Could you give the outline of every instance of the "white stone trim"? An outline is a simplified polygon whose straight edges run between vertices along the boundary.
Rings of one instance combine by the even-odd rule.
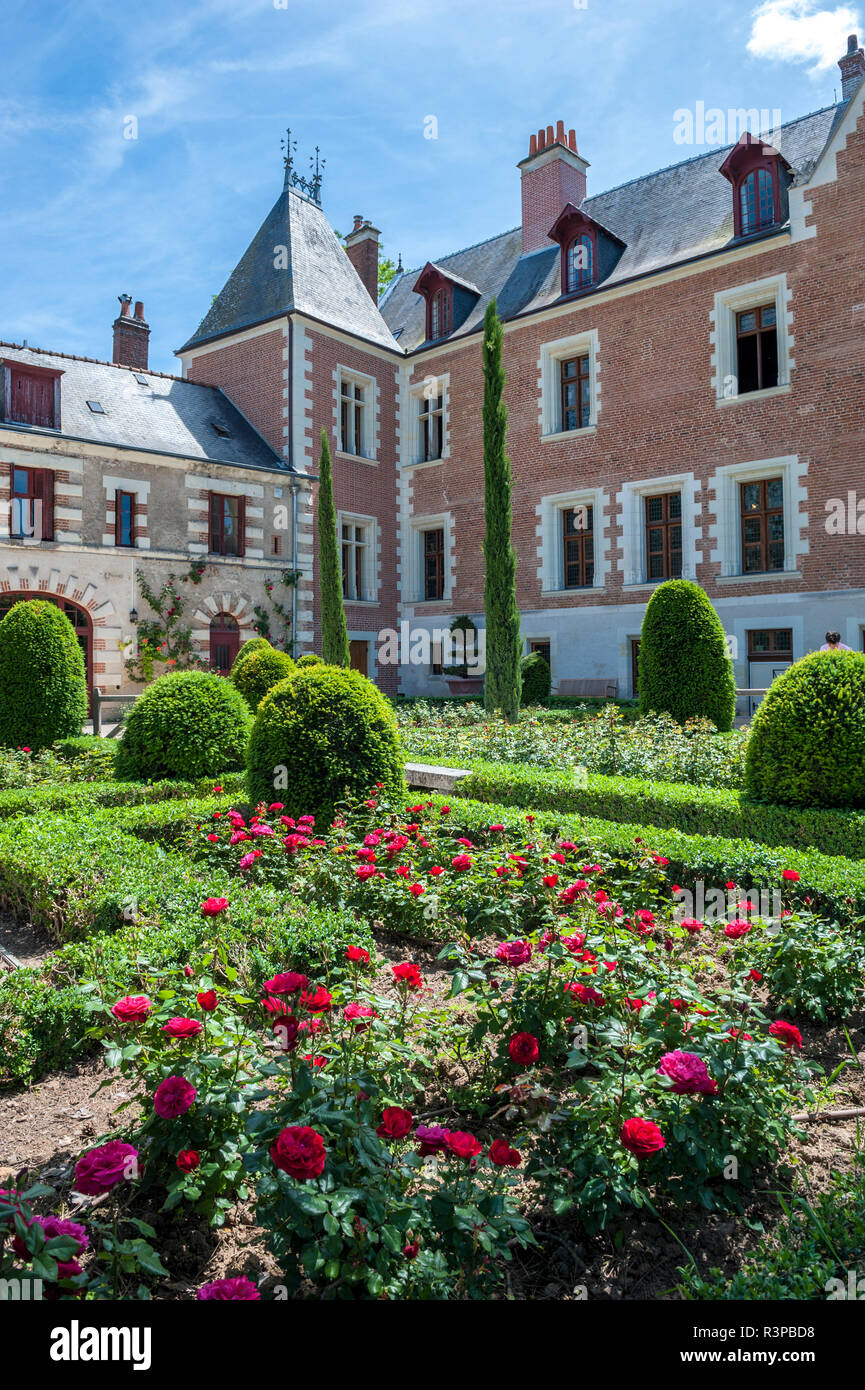
[[[624,585],[649,586],[663,581],[648,580],[646,544],[645,498],[680,491],[682,499],[682,578],[696,580],[696,567],[701,559],[701,506],[697,496],[701,486],[693,472],[683,472],[624,484],[616,499],[619,508],[620,524],[618,531],[620,556],[618,563]]]
[[[456,581],[455,525],[452,511],[415,517],[409,519],[410,552],[406,602],[414,605],[419,604],[452,603]],[[427,530],[443,529],[445,552],[444,591],[442,599],[428,600],[423,598],[423,535]]]
[[[380,593],[381,571],[381,551],[380,528],[376,517],[339,510],[337,514],[337,538],[340,549],[340,564],[342,547],[341,527],[345,523],[366,528],[369,533],[364,549],[364,585],[365,595],[363,599],[344,598],[345,605],[379,602]]]
[[[539,520],[536,527],[538,567],[537,575],[543,594],[560,593],[577,594],[603,590],[611,568],[610,558],[612,521],[608,513],[610,498],[603,488],[597,487],[544,496],[534,510]],[[578,590],[565,590],[564,585],[564,558],[562,512],[581,505],[593,507],[594,578],[592,586]]]
[[[568,438],[576,438],[596,429],[601,408],[601,392],[599,338],[597,329],[591,329],[541,345],[538,367],[538,395],[539,427],[542,438],[561,436]],[[590,414],[589,425],[572,431],[563,431],[561,419],[561,395],[558,377],[558,364],[570,356],[584,356],[589,354],[590,384]]]
[[[381,425],[381,401],[377,378],[356,369],[337,364],[333,370],[333,435],[335,452],[346,457],[369,463],[376,463],[379,457]],[[369,388],[370,394],[363,407],[363,426],[364,436],[362,453],[352,453],[344,448],[340,429],[342,385],[345,380]]]
[[[249,483],[245,481],[236,481],[220,477],[209,477],[192,474],[187,474],[185,478],[185,486],[189,489],[193,489],[222,494],[252,497],[264,499],[264,489],[262,485]],[[193,499],[188,499],[190,507],[198,504],[204,505],[200,499]]]
[[[720,579],[738,577],[750,580],[760,580],[760,575],[743,575],[742,567],[739,483],[780,476],[783,480],[785,551],[784,572],[770,572],[770,577],[779,581],[797,569],[798,560],[809,553],[807,505],[803,511],[799,504],[807,504],[808,492],[806,484],[809,460],[791,455],[719,467],[708,481],[709,499],[708,503],[709,521],[707,533],[711,548],[708,559],[720,563]]]
[[[747,401],[770,392],[746,393],[739,397],[737,387],[737,357],[736,314],[774,301],[776,312],[778,363],[778,380],[777,389],[790,386],[792,372],[795,368],[793,325],[792,292],[787,286],[787,274],[784,273],[716,292],[710,322],[712,385],[717,402],[726,404],[733,400]]]
[[[855,132],[865,106],[865,81],[863,81],[849,101],[841,121],[826,146],[807,183],[789,189],[789,203],[791,238],[793,243],[816,237],[818,232],[816,223],[807,224],[807,219],[813,215],[813,207],[809,194],[812,190],[837,181],[837,155],[846,148],[848,139]]]

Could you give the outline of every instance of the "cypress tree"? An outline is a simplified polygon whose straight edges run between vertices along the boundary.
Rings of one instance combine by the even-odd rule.
[[[322,429],[319,469],[318,518],[319,579],[321,600],[322,656],[325,663],[346,668],[350,667],[350,651],[344,608],[335,503],[334,498],[330,449],[326,431]]]
[[[483,339],[484,394],[483,423],[486,533],[483,548],[485,560],[486,668],[484,700],[487,711],[500,709],[507,720],[513,722],[519,718],[521,685],[520,618],[516,600],[516,554],[511,541],[512,515],[512,491],[510,461],[506,452],[507,409],[503,397],[505,375],[502,359],[503,331],[494,298],[485,311]]]

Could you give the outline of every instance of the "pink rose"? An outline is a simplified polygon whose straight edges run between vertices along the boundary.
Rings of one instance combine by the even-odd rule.
[[[80,1157],[75,1166],[74,1189],[84,1195],[97,1196],[109,1191],[121,1181],[130,1181],[138,1175],[138,1152],[133,1146],[118,1140],[113,1140],[91,1151]]]
[[[154,1093],[154,1110],[159,1117],[166,1119],[174,1119],[187,1112],[193,1103],[197,1093],[195,1088],[184,1077],[172,1075],[162,1081]]]
[[[672,1081],[671,1090],[677,1094],[702,1094],[713,1095],[717,1093],[717,1085],[709,1076],[705,1061],[697,1054],[673,1050],[662,1057],[657,1073],[668,1078]]]

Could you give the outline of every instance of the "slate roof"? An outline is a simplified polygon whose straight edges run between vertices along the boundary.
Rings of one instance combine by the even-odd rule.
[[[0,359],[61,370],[61,430],[57,431],[10,423],[4,427],[25,429],[28,436],[69,437],[105,445],[147,450],[187,458],[236,466],[285,470],[285,463],[220,389],[170,376],[67,355],[0,343]],[[99,402],[105,413],[93,413],[86,402]],[[146,386],[137,382],[136,376],[146,377]]]
[[[291,188],[284,190],[199,326],[180,352],[208,341],[284,315],[293,309],[382,346],[401,351],[320,207]],[[279,247],[287,248],[282,258],[287,268],[277,269],[274,263]]]
[[[585,199],[580,208],[625,243],[625,251],[599,289],[725,248],[734,238],[731,183],[718,171],[732,147],[719,148]],[[520,227],[435,261],[439,269],[474,284],[481,291],[479,301],[451,337],[461,338],[480,326],[488,300],[496,295],[500,317],[510,318],[548,306],[561,298],[559,247],[554,245],[523,257]],[[778,146],[794,171],[794,183],[807,180],[847,104],[840,102],[782,126]],[[399,333],[400,346],[410,353],[425,341],[425,308],[423,298],[412,291],[420,270],[414,268],[392,282],[380,303],[381,314],[393,333]]]

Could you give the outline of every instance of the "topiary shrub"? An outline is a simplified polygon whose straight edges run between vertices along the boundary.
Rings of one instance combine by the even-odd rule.
[[[694,717],[707,717],[722,732],[732,728],[735,711],[735,679],[722,624],[705,591],[694,582],[679,579],[662,584],[654,592],[647,606],[643,622],[639,655],[639,706],[641,713],[668,713],[681,724]]]
[[[241,646],[229,672],[229,679],[234,680],[236,674],[250,657],[260,651],[267,650],[274,650],[269,640],[260,636],[245,641]]]
[[[124,732],[116,757],[117,776],[121,779],[157,780],[161,778],[192,780],[234,770],[243,766],[252,722],[246,702],[230,681],[212,673],[183,671],[164,675],[152,683],[138,699],[126,718]]]
[[[249,746],[247,786],[251,803],[282,801],[289,815],[314,814],[321,828],[331,825],[336,804],[347,798],[367,797],[379,782],[381,796],[400,799],[406,795],[401,745],[393,706],[366,677],[353,670],[323,664],[301,669],[272,689],[259,706]]]
[[[324,659],[320,655],[313,653],[305,653],[298,657],[296,661],[297,666],[301,667],[305,667],[324,664]]]
[[[246,701],[254,715],[261,701],[271,688],[294,673],[296,666],[291,657],[285,652],[271,648],[255,650],[236,672],[232,671],[232,679],[236,688]]]
[[[79,735],[88,713],[87,686],[83,653],[71,623],[57,605],[48,601],[29,601],[16,602],[0,623],[0,745],[41,750],[63,737]]]
[[[540,652],[533,652],[523,658],[521,663],[522,685],[521,701],[523,705],[533,705],[546,703],[550,699],[551,687],[551,672],[549,664]]]
[[[798,806],[824,806],[865,807],[865,655],[852,652],[815,652],[798,661],[776,678],[755,713],[746,752],[745,793],[758,800]]]

